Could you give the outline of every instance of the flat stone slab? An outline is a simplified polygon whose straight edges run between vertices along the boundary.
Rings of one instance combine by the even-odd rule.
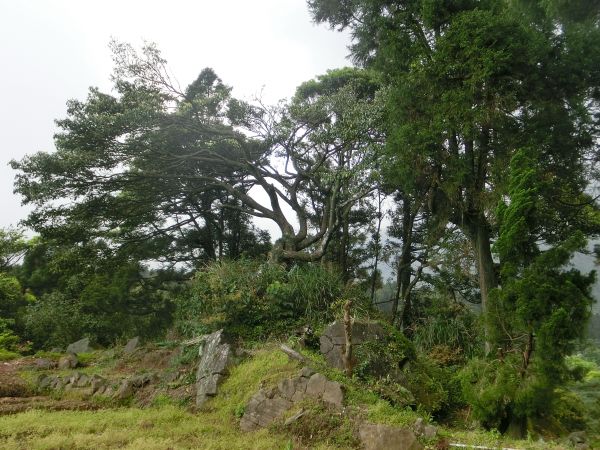
[[[224,340],[223,329],[203,337],[199,351],[200,359],[196,374],[196,406],[200,407],[207,401],[209,397],[216,395],[218,386],[222,380],[229,372],[229,368],[233,363],[233,352],[231,346]]]

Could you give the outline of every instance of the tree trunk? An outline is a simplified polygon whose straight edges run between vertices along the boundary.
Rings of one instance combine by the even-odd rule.
[[[351,378],[353,370],[352,357],[352,319],[350,314],[352,305],[352,301],[348,300],[344,306],[344,322],[345,344],[343,357],[344,367],[344,371],[347,376]]]
[[[489,295],[491,290],[497,287],[497,282],[491,250],[491,246],[489,228],[484,218],[478,222],[474,227],[474,232],[471,237],[477,260],[477,264],[481,301],[482,314],[487,314],[489,307]],[[484,329],[485,337],[485,350],[487,354],[491,350],[490,343],[488,339],[489,332],[488,328]]]
[[[405,197],[403,201],[402,234],[402,251],[398,262],[397,285],[396,294],[392,306],[392,312],[391,323],[394,324],[398,317],[399,300],[407,298],[407,290],[410,283],[411,268],[412,262],[412,239],[413,217],[411,209],[411,203],[409,198]]]
[[[350,275],[348,265],[348,257],[349,235],[349,210],[344,213],[342,220],[342,230],[340,256],[340,267],[342,271],[342,279],[345,285],[350,279]]]
[[[373,269],[371,283],[371,290],[370,295],[371,303],[375,302],[374,301],[376,285],[380,248],[380,235],[382,220],[381,205],[382,207],[381,193],[378,189],[378,212],[377,219],[378,217],[377,227],[375,235],[375,251]]]

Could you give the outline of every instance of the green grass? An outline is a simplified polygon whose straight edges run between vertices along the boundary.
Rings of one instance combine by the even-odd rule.
[[[7,361],[15,359],[21,356],[18,353],[7,350],[3,348],[0,348],[0,361]]]
[[[298,373],[299,366],[291,361],[280,351],[272,347],[256,351],[253,356],[232,369],[230,376],[222,385],[218,396],[207,403],[202,411],[194,414],[162,397],[156,400],[156,406],[147,409],[131,408],[108,409],[97,411],[65,411],[61,412],[35,411],[0,417],[0,449],[58,449],[117,448],[150,450],[171,448],[176,449],[196,448],[209,449],[285,449],[290,437],[269,429],[245,434],[238,429],[240,410],[260,387],[275,385],[282,379]],[[327,446],[322,449],[335,448]]]
[[[239,420],[249,399],[260,389],[275,386],[280,380],[295,376],[302,365],[291,360],[273,344],[252,350],[252,355],[231,369],[230,375],[221,385],[217,396],[206,403],[200,411],[192,412],[181,402],[168,396],[162,391],[155,396],[150,408],[116,407],[110,401],[104,405],[107,409],[96,411],[33,411],[0,418],[0,449],[85,449],[89,448],[110,449],[117,448],[150,450],[199,448],[206,449],[281,449],[306,448],[326,450],[357,448],[356,431],[359,421],[366,420],[376,423],[404,426],[411,426],[419,416],[418,412],[405,408],[395,407],[370,391],[363,381],[348,378],[340,371],[326,367],[323,357],[315,353],[303,352],[312,368],[343,384],[346,389],[345,402],[347,406],[344,414],[329,410],[318,402],[305,402],[292,408],[288,415],[294,414],[301,406],[306,412],[303,420],[285,428],[280,421],[268,429],[247,433],[239,431]],[[510,440],[496,432],[439,427],[439,436],[455,443],[538,450],[563,448],[559,444],[529,440]],[[590,407],[599,402],[600,380],[596,375],[597,367],[591,367],[585,379],[576,386],[578,395],[584,396]],[[97,370],[111,366],[110,358],[98,354],[89,368]],[[38,376],[40,371],[29,373]]]
[[[283,449],[286,442],[285,437],[273,435],[267,430],[246,434],[239,431],[233,421],[224,422],[213,414],[204,414],[196,415],[172,405],[164,405],[159,408],[138,409],[130,408],[110,410],[75,412],[52,412],[32,411],[0,419],[0,446],[4,449],[52,449],[65,448],[72,449],[105,448],[141,449],[146,450],[171,448],[176,449]]]

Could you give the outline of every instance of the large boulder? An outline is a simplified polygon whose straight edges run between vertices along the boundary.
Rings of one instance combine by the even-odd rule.
[[[339,383],[329,380],[324,376],[306,367],[301,370],[297,377],[282,380],[277,387],[269,390],[260,389],[251,399],[244,410],[244,414],[240,422],[240,426],[243,431],[249,431],[268,426],[275,420],[281,417],[296,403],[300,402],[306,398],[321,400],[340,410],[343,405],[343,392],[342,387]]]
[[[199,352],[200,358],[196,374],[196,406],[201,407],[209,397],[216,395],[218,386],[224,377],[228,374],[229,368],[233,363],[234,355],[230,344],[225,341],[222,329],[211,334],[204,336],[201,343]]]
[[[77,354],[82,353],[86,353],[90,351],[91,350],[89,344],[89,338],[84,338],[82,339],[70,344],[67,348],[67,353],[73,353]]]
[[[344,370],[344,362],[343,357],[345,349],[345,337],[344,324],[340,321],[336,321],[326,328],[320,338],[320,350],[329,365],[340,370]],[[385,336],[385,332],[382,326],[375,322],[357,321],[352,324],[352,345],[355,348],[368,341],[373,341],[382,340]]]
[[[244,414],[240,422],[240,426],[243,431],[251,431],[263,427],[267,427],[276,419],[281,417],[293,404],[290,400],[282,397],[275,389],[267,391],[261,389],[258,393],[253,396],[246,407]]]
[[[359,429],[359,436],[365,450],[389,450],[393,449],[400,450],[419,450],[424,447],[419,443],[415,434],[410,429],[380,424],[363,423]]]

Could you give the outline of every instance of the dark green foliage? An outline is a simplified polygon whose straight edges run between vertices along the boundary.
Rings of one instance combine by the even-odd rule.
[[[181,295],[176,312],[176,326],[179,332],[186,336],[193,336],[224,327],[229,333],[243,338],[258,339],[273,335],[289,334],[298,328],[307,325],[317,326],[332,320],[334,315],[331,305],[345,293],[340,274],[317,264],[306,264],[294,266],[288,271],[284,266],[253,260],[241,259],[213,263],[198,271],[190,283],[188,290]]]
[[[39,297],[24,310],[24,328],[23,337],[33,341],[36,347],[45,348],[56,346],[62,347],[87,335],[94,344],[111,345],[119,340],[138,335],[144,337],[158,337],[171,323],[172,307],[171,294],[178,286],[172,281],[178,279],[179,274],[162,271],[151,271],[131,260],[114,257],[103,243],[67,247],[39,239],[30,247],[19,273],[24,284],[31,287]]]
[[[450,391],[452,387],[452,377],[448,377],[449,373],[438,366],[435,362],[424,356],[420,356],[413,362],[411,362],[406,372],[407,380],[407,387],[414,396],[417,401],[417,407],[431,414],[438,415],[442,414],[451,406],[450,395]]]
[[[474,415],[488,426],[505,430],[509,429],[518,434],[524,433],[527,421],[549,415],[553,407],[561,403],[555,400],[556,388],[565,383],[571,376],[564,359],[574,348],[575,341],[583,336],[591,305],[590,288],[595,278],[595,272],[583,276],[578,270],[568,268],[568,264],[574,252],[584,250],[586,242],[581,232],[576,232],[569,238],[543,251],[538,244],[540,211],[544,206],[543,191],[546,187],[539,168],[525,152],[521,151],[512,158],[509,174],[509,204],[501,203],[498,209],[500,233],[496,247],[501,263],[502,288],[492,291],[490,306],[485,316],[493,349],[487,358],[471,360],[464,370],[462,384],[466,399],[473,407]]]
[[[354,368],[354,372],[357,376],[365,378],[374,375],[384,377],[389,374],[393,378],[395,374],[399,373],[408,363],[415,360],[416,356],[414,346],[403,334],[393,327],[384,323],[379,323],[385,330],[384,337],[381,339],[366,341],[355,347],[353,354],[358,363]]]
[[[421,352],[428,353],[440,346],[446,346],[449,350],[454,352],[459,359],[468,358],[481,353],[481,331],[475,312],[471,311],[465,304],[450,296],[441,289],[440,284],[443,280],[436,280],[433,289],[422,288],[415,293],[413,313],[414,317],[412,334],[414,343]]]

